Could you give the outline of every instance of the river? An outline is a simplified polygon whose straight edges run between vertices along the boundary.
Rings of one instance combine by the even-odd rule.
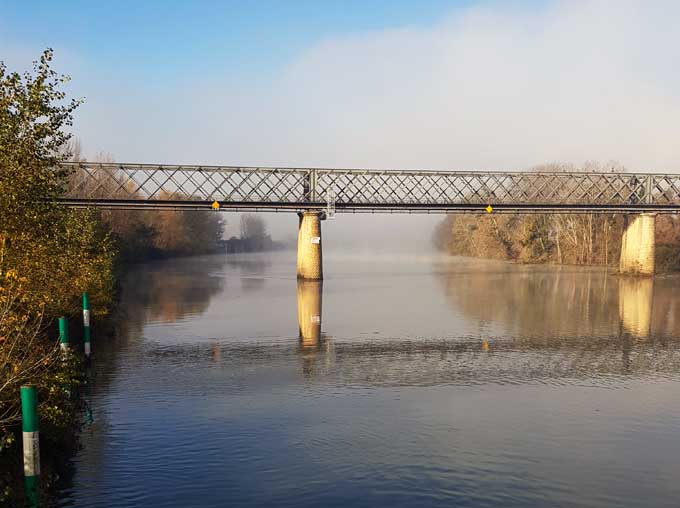
[[[136,267],[123,282],[118,338],[105,343],[93,341],[94,358],[86,400],[91,414],[81,436],[82,445],[58,496],[62,506],[103,507],[313,506],[628,507],[678,507],[680,491],[680,278],[622,279],[598,269],[518,265],[460,258],[445,259],[427,256],[326,256],[324,284],[296,282],[294,252],[242,256],[211,256],[151,263]]]

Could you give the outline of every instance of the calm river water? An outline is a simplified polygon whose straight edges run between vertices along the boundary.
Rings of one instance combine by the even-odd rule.
[[[398,257],[326,257],[324,285],[295,281],[294,252],[238,257],[212,256],[148,264],[138,267],[124,282],[122,307],[125,314],[117,339],[107,344],[95,342],[90,392],[87,396],[93,420],[82,432],[82,448],[75,457],[72,477],[60,493],[61,505],[91,507],[315,506],[634,507],[678,507],[680,495],[680,280],[674,277],[645,280],[620,279],[597,270],[568,267],[523,266],[458,258]]]

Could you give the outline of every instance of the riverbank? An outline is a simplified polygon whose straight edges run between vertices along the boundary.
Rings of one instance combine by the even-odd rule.
[[[35,385],[38,390],[38,413],[40,440],[40,474],[38,484],[38,495],[42,505],[51,505],[56,492],[64,487],[64,481],[69,478],[72,458],[80,447],[80,432],[89,419],[89,410],[83,396],[88,390],[91,382],[90,359],[84,356],[83,318],[82,314],[68,316],[68,355],[56,350],[50,357],[51,362],[47,369],[31,378],[27,384]],[[0,450],[0,506],[21,507],[31,505],[24,489],[24,473],[21,420],[4,425]],[[114,338],[116,307],[113,303],[106,317],[92,319],[91,343],[94,354]],[[45,344],[55,341],[52,328],[56,327],[56,318],[52,326],[44,331],[45,336],[38,338]]]
[[[66,208],[57,203],[71,175],[58,168],[59,163],[69,158],[73,114],[82,101],[68,100],[62,89],[69,79],[51,70],[52,50],[46,50],[29,73],[9,72],[0,61],[0,95],[3,99],[0,108],[0,264],[0,458],[14,466],[0,471],[0,496],[16,495],[15,479],[23,469],[14,467],[21,450],[21,435],[18,428],[21,418],[20,387],[33,384],[37,391],[41,442],[46,450],[61,450],[70,443],[78,418],[78,399],[75,395],[83,381],[81,361],[77,356],[65,360],[59,348],[56,319],[61,316],[70,317],[74,328],[76,321],[82,323],[81,297],[84,291],[89,293],[93,320],[100,323],[112,309],[114,286],[113,267],[115,252],[110,233],[98,213],[92,210]],[[50,486],[52,467],[46,462],[44,474],[40,476],[39,485],[44,490]]]
[[[447,215],[436,227],[432,239],[437,250],[446,254],[511,261],[527,264],[544,264],[618,267],[624,223],[622,214],[591,214],[573,215],[551,214],[489,214],[485,215]],[[673,215],[658,215],[656,219],[656,241],[655,260],[656,272],[680,272],[680,221]]]

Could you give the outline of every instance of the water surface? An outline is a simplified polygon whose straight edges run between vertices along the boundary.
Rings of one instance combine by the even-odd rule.
[[[94,343],[96,356],[88,398],[94,421],[84,429],[73,478],[60,494],[63,505],[94,506],[482,506],[486,507],[567,506],[592,507],[677,506],[680,495],[680,322],[676,319],[680,284],[678,278],[620,279],[597,269],[516,265],[459,258],[326,256],[324,282],[299,284],[294,277],[294,253],[237,257],[213,256],[153,263],[138,267],[124,282],[122,305],[125,314],[117,340],[107,344]]]

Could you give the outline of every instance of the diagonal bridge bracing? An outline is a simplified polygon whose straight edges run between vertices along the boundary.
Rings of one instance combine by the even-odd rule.
[[[680,175],[639,173],[522,172],[467,172],[294,168],[130,164],[81,162],[62,164],[70,171],[69,183],[61,203],[71,206],[93,206],[105,208],[165,208],[208,209],[216,201],[223,210],[297,211],[325,208],[331,200],[337,212],[387,212],[428,213],[481,212],[490,204],[496,212],[649,212],[680,213]]]

